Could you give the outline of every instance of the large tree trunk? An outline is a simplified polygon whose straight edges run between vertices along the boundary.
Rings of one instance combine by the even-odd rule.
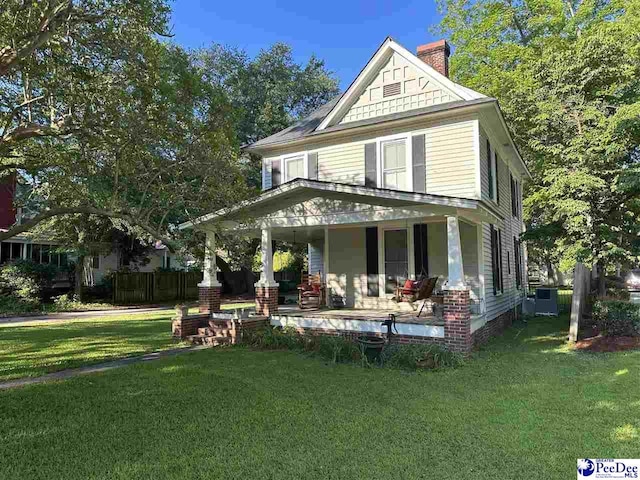
[[[553,264],[549,258],[546,259],[547,275],[547,284],[550,285],[558,285],[558,277],[555,269],[553,265]]]
[[[85,255],[79,255],[75,267],[74,276],[75,278],[74,293],[78,301],[82,301],[82,287],[83,283],[84,271]]]

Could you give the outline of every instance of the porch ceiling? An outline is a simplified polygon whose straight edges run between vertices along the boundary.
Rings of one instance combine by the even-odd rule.
[[[216,225],[222,224],[223,228],[250,230],[260,228],[258,223],[277,212],[301,210],[301,213],[288,216],[286,221],[275,221],[269,226],[273,228],[274,237],[284,240],[292,229],[298,229],[301,241],[315,237],[322,238],[320,224],[353,223],[388,220],[394,215],[389,215],[389,209],[397,209],[403,212],[398,218],[405,218],[435,215],[439,216],[459,214],[470,218],[475,217],[489,221],[491,213],[486,211],[478,200],[401,191],[304,179],[296,179],[264,192],[259,196],[233,207],[217,211],[181,225],[179,229],[196,228],[204,230],[214,229]],[[343,204],[378,206],[378,210],[329,212],[325,215],[311,214],[303,208],[298,207],[314,199],[318,199],[322,202],[333,201]],[[350,221],[344,221],[345,212],[350,214]],[[379,213],[386,211],[386,216]]]

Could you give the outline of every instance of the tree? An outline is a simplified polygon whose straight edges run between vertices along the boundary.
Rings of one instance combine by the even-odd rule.
[[[215,45],[195,52],[194,57],[206,80],[224,90],[233,106],[235,123],[235,134],[239,145],[246,145],[285,129],[327,102],[339,93],[338,82],[331,72],[327,70],[323,61],[313,56],[304,65],[296,63],[290,46],[278,42],[268,49],[262,51],[253,59],[245,51],[220,45]],[[227,236],[221,238],[235,268],[246,270],[251,268],[258,241],[250,239]],[[242,155],[241,162],[244,176],[255,195],[260,190],[262,178],[260,158],[255,155]]]
[[[640,106],[640,2],[636,0],[604,0],[595,2],[584,0],[440,0],[440,8],[445,15],[439,29],[447,33],[456,47],[451,66],[456,80],[499,100],[513,135],[534,177],[525,201],[525,212],[531,227],[528,240],[538,242],[538,250],[559,258],[564,268],[578,261],[597,263],[603,271],[613,262],[635,263],[639,258],[638,242],[640,182],[639,178]],[[555,234],[551,250],[547,233],[552,230]]]
[[[214,45],[196,52],[195,58],[208,82],[221,87],[227,94],[234,108],[236,119],[236,136],[240,145],[247,145],[286,128],[329,101],[339,93],[338,82],[331,72],[326,69],[324,62],[313,55],[304,66],[295,62],[291,47],[282,43],[276,43],[268,49],[261,51],[253,60],[245,51],[218,45]],[[257,156],[247,156],[245,172],[250,185],[260,189],[261,181],[261,169]]]
[[[32,217],[0,234],[2,240],[31,229],[43,221],[62,215],[95,215],[109,217],[152,238],[173,246],[173,224],[234,203],[247,196],[247,191],[238,166],[237,144],[233,133],[232,108],[221,88],[206,82],[183,50],[162,42],[158,37],[167,31],[168,8],[164,0],[143,0],[135,2],[124,0],[52,0],[40,2],[8,0],[0,13],[0,173],[9,174],[16,172],[21,184],[18,206],[34,213]]]

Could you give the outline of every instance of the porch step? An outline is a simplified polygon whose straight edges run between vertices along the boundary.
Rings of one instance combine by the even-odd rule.
[[[232,336],[232,332],[230,329],[223,327],[202,327],[197,330],[198,335],[202,335],[218,337],[228,337]]]
[[[233,322],[229,320],[209,320],[208,324],[210,328],[214,329],[221,328],[232,329],[233,325]]]
[[[209,346],[213,347],[223,345],[227,345],[231,344],[232,340],[230,337],[221,337],[206,335],[192,335],[187,337],[188,341],[195,345],[202,345]]]

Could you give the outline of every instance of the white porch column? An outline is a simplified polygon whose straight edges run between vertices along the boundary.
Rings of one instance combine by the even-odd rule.
[[[217,271],[215,250],[216,246],[215,233],[212,231],[206,231],[204,265],[203,280],[197,287],[220,287],[221,283],[217,279]]]
[[[448,280],[445,288],[451,290],[462,290],[467,289],[464,278],[463,261],[462,256],[458,217],[454,216],[447,216],[447,234],[448,256]]]
[[[261,256],[263,269],[259,281],[254,285],[257,287],[277,287],[280,285],[274,280],[273,264],[272,233],[270,228],[263,228],[261,234]]]
[[[331,290],[329,278],[329,229],[327,225],[324,228],[323,259],[323,263],[325,290],[325,305],[330,308],[331,305]]]

